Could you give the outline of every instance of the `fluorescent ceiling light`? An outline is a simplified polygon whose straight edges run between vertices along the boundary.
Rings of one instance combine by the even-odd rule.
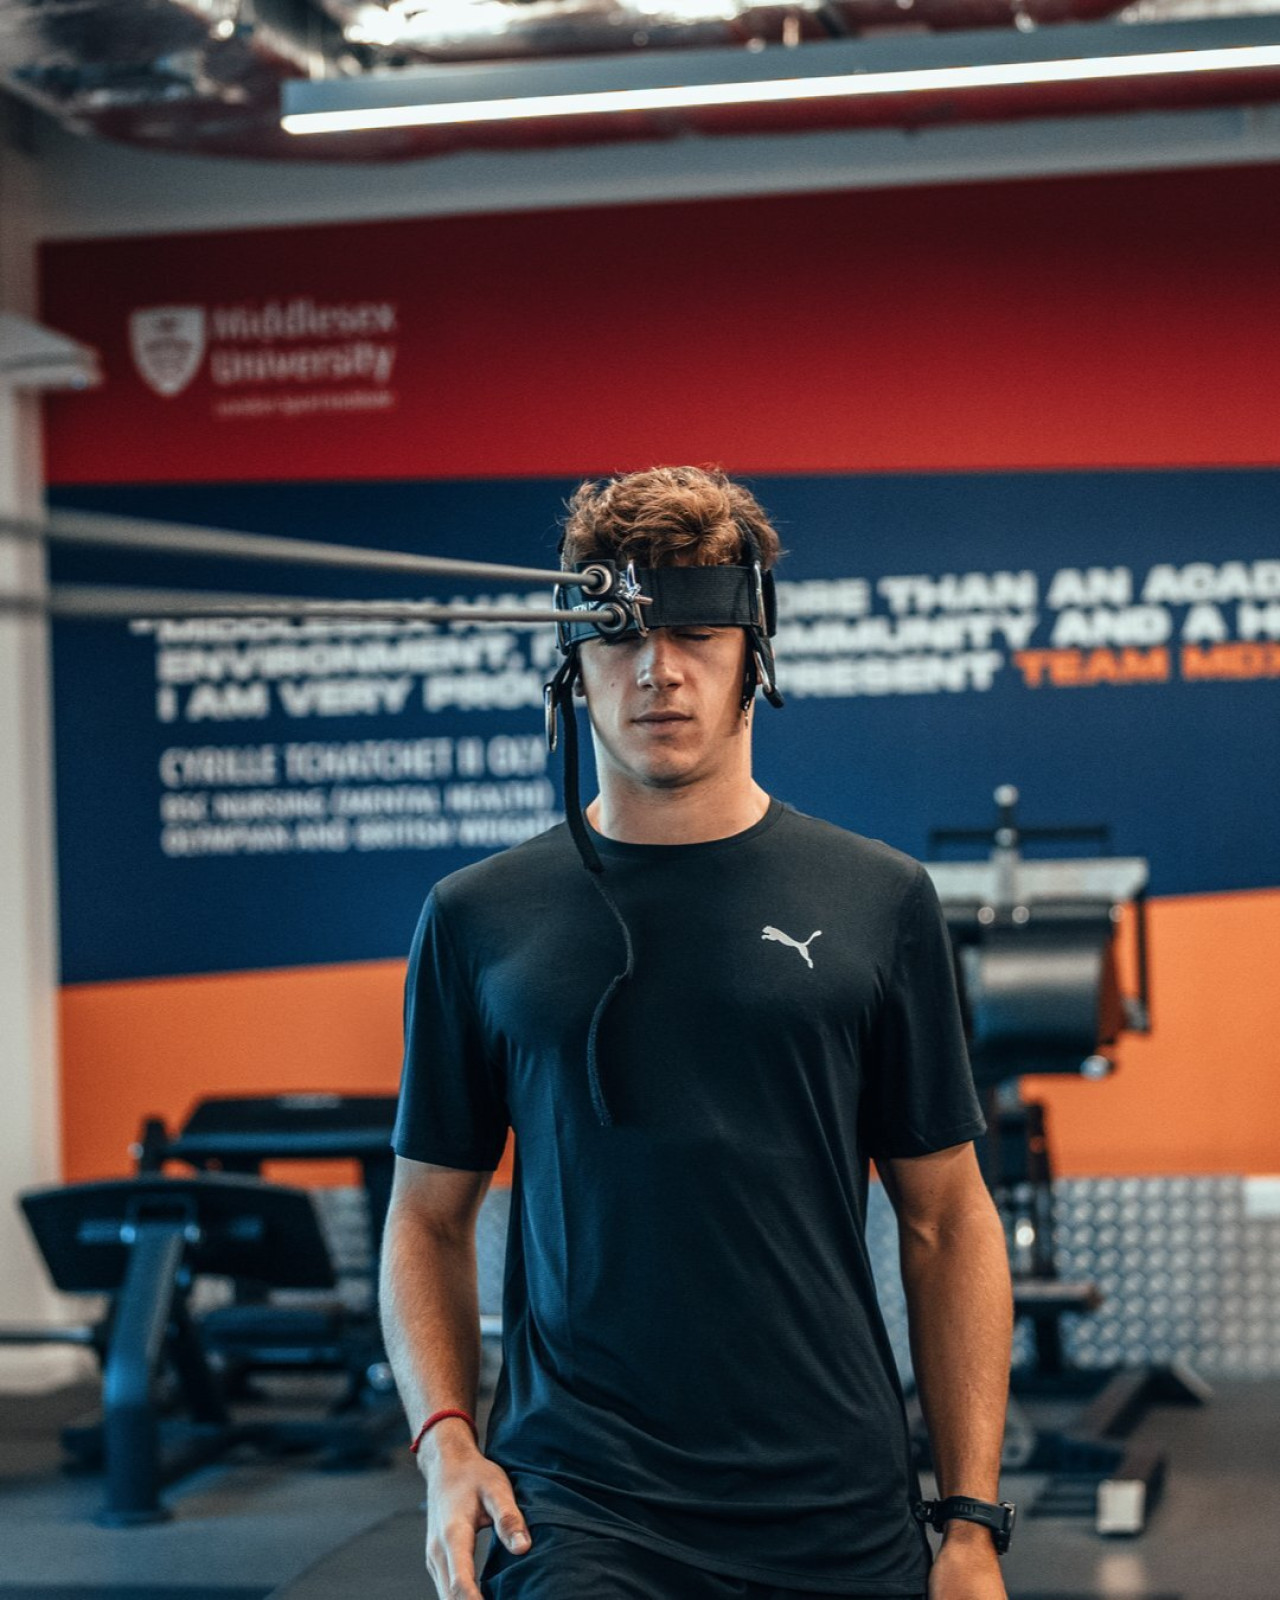
[[[285,114],[281,125],[292,135],[499,122],[529,118],[554,118],[790,102],[1079,82],[1183,76],[1198,73],[1232,73],[1280,67],[1280,43],[1047,60],[859,72],[712,83],[701,83],[376,106]]]

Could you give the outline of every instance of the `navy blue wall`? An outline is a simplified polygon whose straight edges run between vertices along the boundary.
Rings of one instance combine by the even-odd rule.
[[[797,806],[922,856],[931,826],[988,823],[994,786],[1017,783],[1026,823],[1108,822],[1116,852],[1149,856],[1157,895],[1280,885],[1280,832],[1273,823],[1280,782],[1280,667],[1250,658],[1251,679],[1184,680],[1181,655],[1189,605],[1170,604],[1167,681],[1054,685],[1033,686],[1004,643],[988,689],[793,696],[782,714],[761,706],[757,721],[758,775],[767,788]],[[187,721],[187,687],[169,704],[175,721],[158,720],[155,641],[120,624],[59,623],[55,631],[56,737],[63,977],[68,982],[385,958],[402,953],[430,882],[485,852],[463,848],[172,856],[160,849],[161,751],[181,747],[540,735],[536,709],[425,712],[419,681],[399,714],[287,717],[275,692],[266,718]],[[1047,648],[1057,612],[1046,604],[1055,573],[1067,568],[1130,568],[1138,601],[1151,567],[1242,562],[1256,581],[1256,563],[1280,559],[1280,471],[1223,470],[756,477],[751,483],[783,532],[783,581],[864,577],[874,615],[889,615],[876,581],[887,575],[1034,572],[1039,618],[1029,648]],[[54,504],[376,546],[553,565],[557,522],[570,479],[58,489]],[[54,572],[64,578],[371,596],[415,591],[378,577],[62,551]],[[1237,600],[1217,606],[1228,643],[1239,638]],[[1119,648],[1100,663],[1083,648],[1080,671],[1123,666]],[[864,661],[868,652],[849,647],[827,660]]]

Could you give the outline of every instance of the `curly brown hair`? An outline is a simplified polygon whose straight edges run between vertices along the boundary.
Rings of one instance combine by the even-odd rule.
[[[753,495],[717,468],[657,467],[580,485],[568,503],[561,562],[567,569],[584,560],[607,558],[621,564],[634,560],[640,566],[687,565],[702,566],[744,563],[750,560],[745,528],[754,533],[764,570],[771,568],[783,553],[778,533]]]

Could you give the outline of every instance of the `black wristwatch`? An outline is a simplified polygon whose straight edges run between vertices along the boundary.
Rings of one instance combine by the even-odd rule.
[[[953,1519],[971,1521],[990,1528],[997,1553],[1002,1555],[1009,1549],[1016,1518],[1016,1506],[1010,1502],[993,1503],[954,1494],[942,1500],[916,1502],[912,1509],[916,1520],[941,1531],[946,1522]]]

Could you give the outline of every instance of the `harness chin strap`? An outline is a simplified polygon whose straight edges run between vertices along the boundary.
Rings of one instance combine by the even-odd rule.
[[[777,688],[771,638],[777,624],[772,577],[762,571],[758,546],[750,529],[742,529],[751,564],[744,567],[678,567],[637,570],[630,566],[624,575],[613,574],[611,616],[583,605],[583,620],[557,626],[563,661],[543,690],[548,748],[555,752],[563,725],[565,812],[570,834],[591,882],[621,932],[625,964],[608,983],[593,1011],[587,1038],[588,1085],[593,1108],[602,1128],[615,1123],[600,1076],[598,1042],[605,1014],[617,993],[635,974],[635,955],[632,934],[606,883],[605,867],[587,829],[580,798],[578,727],[573,688],[580,677],[579,646],[588,639],[636,637],[654,628],[698,625],[744,627],[748,636],[741,705],[745,714],[759,688],[771,705],[780,709],[784,702]]]

